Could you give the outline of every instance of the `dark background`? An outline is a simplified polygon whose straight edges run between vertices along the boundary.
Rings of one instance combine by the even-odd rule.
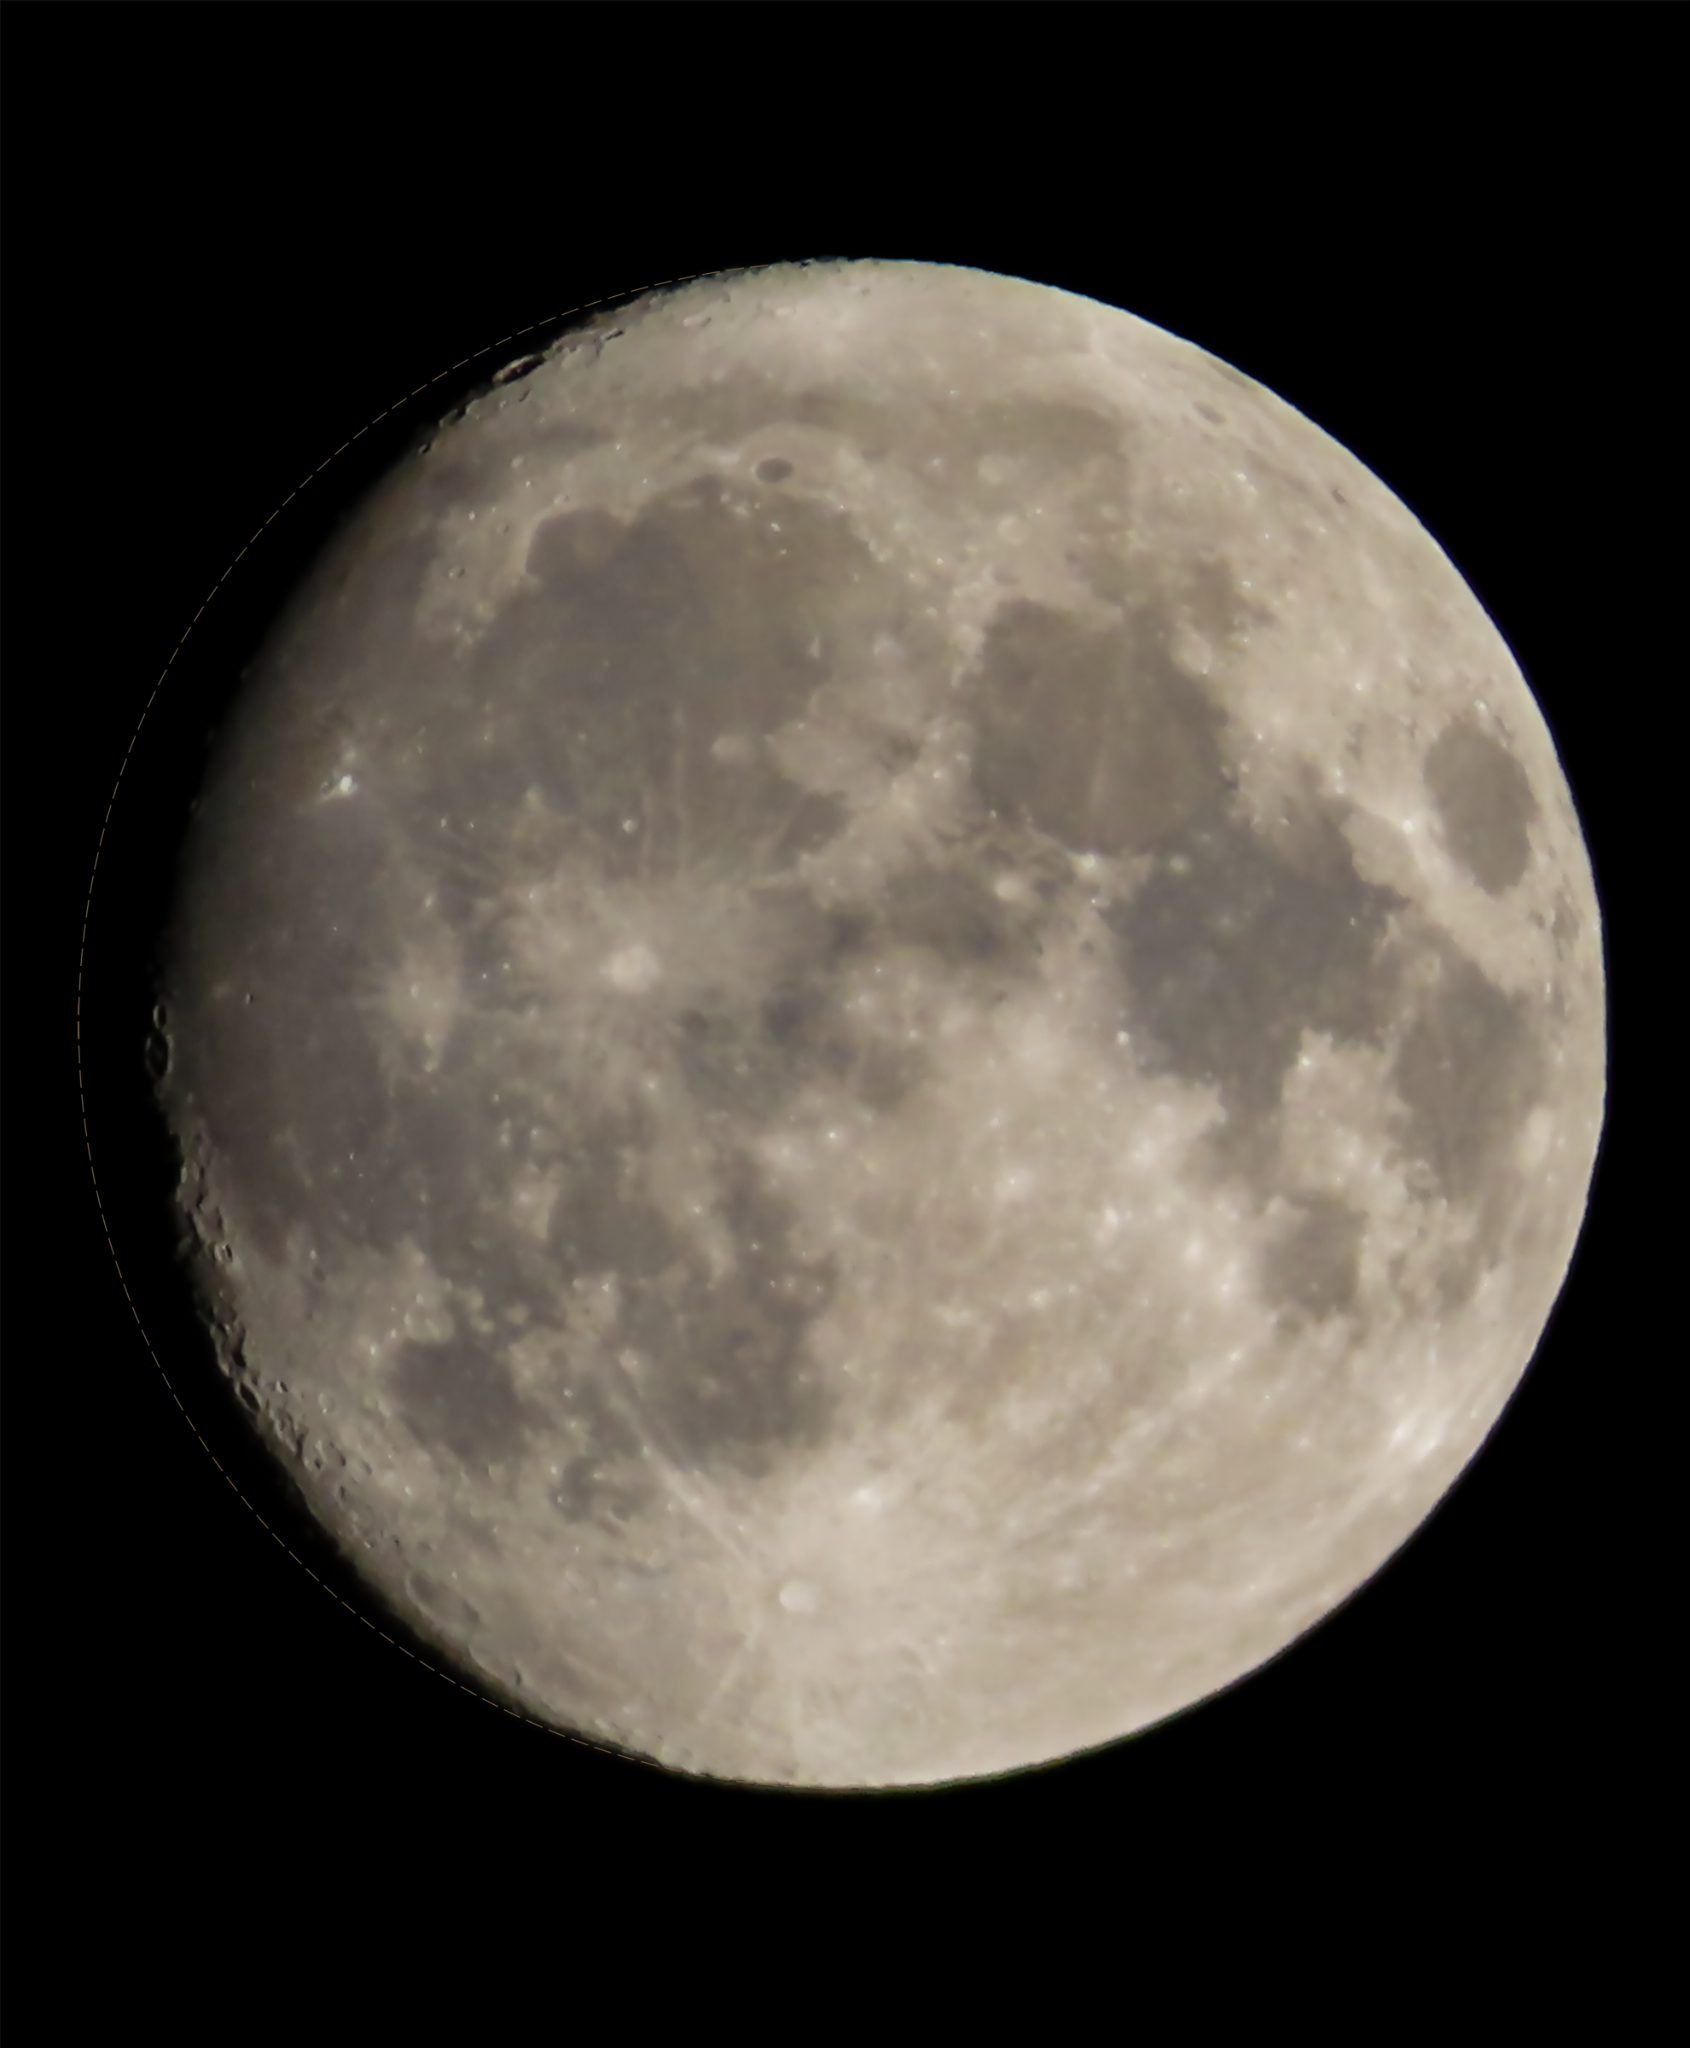
[[[1682,461],[1664,199],[1646,11],[1534,11],[1530,99],[1428,30],[1320,9],[1345,77],[1279,108],[1254,83],[1286,53],[1226,10],[1147,10],[1111,60],[1141,72],[1129,122],[1091,79],[1090,9],[975,14],[974,83],[895,70],[882,11],[849,15],[865,47],[818,56],[798,21],[844,23],[844,12],[764,10],[772,52],[728,9],[712,42],[664,10],[24,9],[11,9],[7,348],[7,1555],[11,1782],[49,1797],[48,1854],[97,1864],[137,1900],[161,1845],[209,1874],[233,1848],[252,1873],[319,1840],[383,1880],[418,1846],[495,1861],[551,1843],[570,1869],[703,1869],[718,1852],[776,1877],[873,1860],[898,1885],[992,1868],[1013,1891],[1109,1850],[1121,1868],[1272,1896],[1289,1861],[1340,1889],[1419,1871],[1429,1889],[1590,1879],[1651,1825],[1669,1663],[1660,1442],[1675,1331],[1648,1296],[1674,1203],[1645,1172],[1660,927],[1682,895],[1646,792],[1683,685],[1662,476]],[[407,435],[524,342],[431,384],[449,366],[567,308],[688,273],[825,254],[927,258],[1015,273],[1129,308],[1256,376],[1358,454],[1431,528],[1495,618],[1540,697],[1584,821],[1607,918],[1612,1010],[1610,1121],[1586,1234],[1538,1361],[1480,1459],[1414,1541],[1342,1612],[1245,1685],[1117,1749],[995,1784],[895,1796],[793,1796],[688,1783],[525,1727],[409,1661],[288,1555],[259,1514],[372,1621],[381,1617],[291,1525],[268,1468],[233,1426],[175,1287],[154,1203],[169,1166],[142,1113],[146,952],[206,731],[289,580]],[[530,73],[570,21],[595,54],[556,107]],[[423,383],[431,393],[319,468],[377,414]],[[392,59],[358,58],[360,36],[404,19]]]

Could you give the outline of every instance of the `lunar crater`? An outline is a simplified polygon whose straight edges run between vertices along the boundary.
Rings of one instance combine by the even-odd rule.
[[[586,340],[514,364],[349,520],[279,623],[211,766],[176,911],[151,1076],[184,1152],[179,1210],[222,1365],[325,1523],[453,1664],[540,1719],[709,1774],[807,1786],[930,1782],[1050,1760],[1174,1714],[1268,1659],[1372,1573],[1449,1486],[1518,1381],[1568,1265],[1602,1116],[1600,914],[1553,744],[1498,634],[1429,536],[1345,451],[1246,378],[1137,320],[1039,287],[941,266],[842,263],[656,294]]]

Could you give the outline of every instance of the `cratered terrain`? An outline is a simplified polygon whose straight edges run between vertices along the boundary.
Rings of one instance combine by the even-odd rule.
[[[1025,281],[941,265],[844,261],[740,273],[649,296],[516,363],[404,459],[332,543],[270,639],[209,770],[170,931],[161,1094],[182,1153],[181,1212],[222,1365],[324,1526],[452,1667],[522,1713],[695,1774],[812,1787],[907,1785],[990,1775],[1096,1746],[1164,1719],[1256,1669],[1355,1592],[1420,1525],[1485,1439],[1528,1365],[1573,1255],[1602,1124],[1605,1062],[1601,920],[1578,822],[1550,733],[1501,635],[1430,534],[1356,458],[1256,382],[1130,314]]]

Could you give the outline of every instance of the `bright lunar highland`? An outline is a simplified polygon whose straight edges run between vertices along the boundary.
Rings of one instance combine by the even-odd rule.
[[[180,1200],[221,1361],[323,1523],[456,1671],[528,1716],[698,1775],[805,1787],[908,1785],[996,1774],[1108,1743],[1236,1682],[1322,1619],[1410,1537],[1481,1445],[1531,1360],[1579,1235],[1604,1110],[1605,1032],[1600,915],[1579,825],[1550,733],[1502,637],[1433,538],[1354,456],[1247,376],[1123,311],[1009,277],[919,262],[834,261],[736,274],[653,295],[516,364],[402,461],[338,532],[257,662],[203,788],[170,932],[163,1098],[184,1159]]]

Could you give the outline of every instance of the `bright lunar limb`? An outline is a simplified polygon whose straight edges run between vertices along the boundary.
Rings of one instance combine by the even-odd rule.
[[[1604,1001],[1598,903],[1553,739],[1499,633],[1427,531],[1353,456],[1246,376],[1125,312],[1011,278],[918,262],[827,262],[738,274],[647,297],[506,371],[365,501],[280,622],[210,772],[173,927],[163,1096],[184,1156],[181,1198],[224,1364],[324,1523],[458,1669],[533,1717],[698,1774],[821,1787],[915,1784],[997,1773],[1111,1742],[1246,1675],[1343,1601],[1418,1527],[1483,1441],[1535,1350],[1578,1236],[1604,1108]]]

